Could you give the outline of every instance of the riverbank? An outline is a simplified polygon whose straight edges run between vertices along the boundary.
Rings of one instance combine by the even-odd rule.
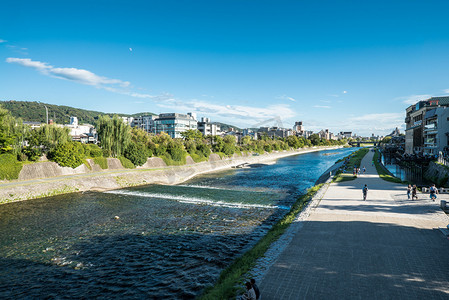
[[[317,147],[297,150],[272,153],[254,156],[235,156],[231,158],[222,159],[217,155],[211,155],[209,162],[193,163],[182,166],[160,166],[136,169],[118,169],[60,176],[55,177],[24,180],[17,180],[0,183],[0,203],[4,203],[45,197],[76,192],[97,191],[104,191],[118,189],[133,186],[152,184],[164,184],[169,185],[178,184],[190,179],[195,176],[206,173],[224,170],[243,164],[253,164],[268,163],[284,157],[308,153],[318,151],[336,149],[341,148],[341,145],[336,147]]]

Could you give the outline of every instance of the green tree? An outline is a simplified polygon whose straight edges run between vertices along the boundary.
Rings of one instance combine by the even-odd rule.
[[[147,150],[143,144],[134,142],[130,142],[124,152],[124,157],[130,160],[134,165],[139,166],[144,165],[147,160]]]
[[[83,164],[84,154],[84,149],[83,145],[79,142],[69,142],[65,143],[61,143],[55,146],[53,150],[49,152],[49,159],[57,163],[61,166],[75,168]]]
[[[317,144],[318,146],[321,140],[318,134],[313,134],[308,138],[312,145],[316,146]]]
[[[29,144],[33,147],[39,148],[42,146],[44,151],[48,151],[55,147],[55,146],[59,144],[63,144],[71,141],[71,138],[69,134],[70,130],[66,127],[61,127],[53,125],[44,125],[36,129],[30,131],[30,135],[28,138]]]
[[[111,155],[115,157],[122,156],[131,139],[131,127],[123,122],[121,118],[116,115],[112,119],[108,116],[100,116],[97,123],[97,129],[98,135],[102,149],[107,151],[111,153]]]
[[[187,141],[202,141],[204,138],[203,134],[198,130],[197,129],[193,130],[194,129],[189,129],[189,130],[182,132],[181,131],[181,136]]]

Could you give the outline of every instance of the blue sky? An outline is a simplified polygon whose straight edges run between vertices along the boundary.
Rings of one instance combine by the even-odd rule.
[[[108,112],[134,113],[148,111],[156,113],[170,112],[193,113],[244,128],[280,115],[285,127],[291,127],[295,121],[303,121],[307,130],[329,129],[334,132],[349,130],[363,135],[388,134],[396,127],[404,128],[405,107],[421,99],[449,94],[449,1],[232,1],[15,1],[3,0],[0,12],[0,100],[30,100]]]

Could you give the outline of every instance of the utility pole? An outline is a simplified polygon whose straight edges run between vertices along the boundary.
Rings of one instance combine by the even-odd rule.
[[[46,123],[48,126],[48,110],[47,106],[44,105],[44,106],[46,110]]]

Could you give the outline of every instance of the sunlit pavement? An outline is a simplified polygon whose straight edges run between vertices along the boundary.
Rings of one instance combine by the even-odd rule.
[[[441,199],[449,199],[449,194],[440,195],[436,202],[430,201],[428,194],[418,194],[419,200],[407,200],[406,186],[387,182],[379,178],[372,162],[373,152],[369,151],[360,165],[366,167],[366,173],[355,180],[331,185],[318,206],[312,213],[290,243],[271,267],[259,285],[262,293],[262,299],[449,299],[449,241],[438,228],[448,226],[449,218],[438,206]],[[363,202],[362,189],[366,183],[369,189],[367,199]]]

